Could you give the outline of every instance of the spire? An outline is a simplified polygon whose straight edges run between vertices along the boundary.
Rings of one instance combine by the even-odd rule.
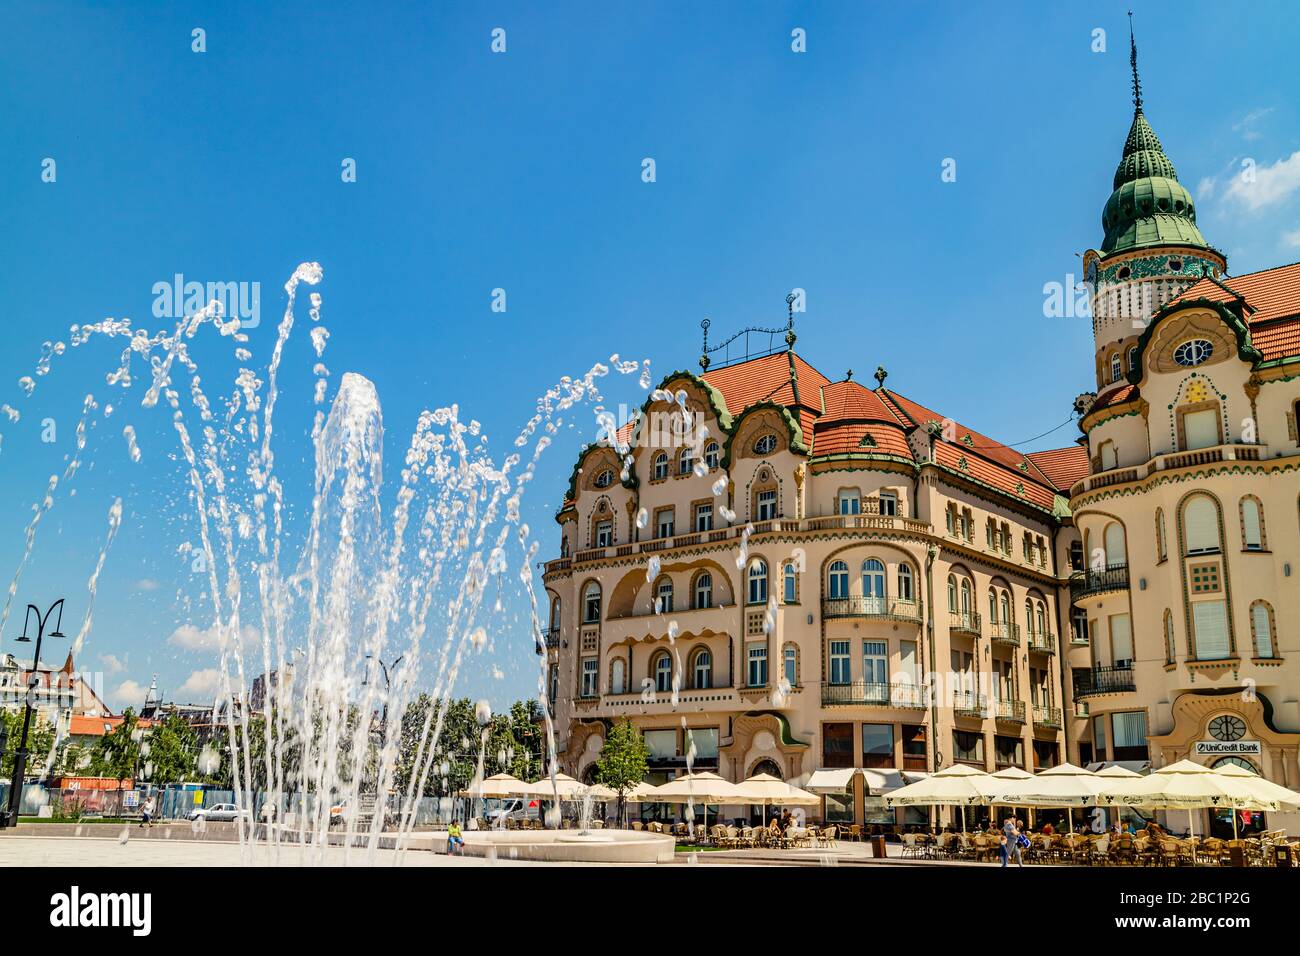
[[[1140,81],[1137,64],[1137,52],[1133,29],[1133,13],[1130,9],[1128,13],[1130,33],[1130,60],[1132,72],[1133,100],[1136,112],[1142,112],[1142,101]]]

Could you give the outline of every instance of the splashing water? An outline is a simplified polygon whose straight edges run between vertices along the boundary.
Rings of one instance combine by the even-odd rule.
[[[513,576],[526,599],[533,642],[545,646],[532,572],[538,544],[521,518],[521,499],[569,409],[600,404],[599,382],[613,370],[649,389],[650,363],[612,358],[577,377],[565,376],[546,392],[500,462],[490,457],[480,426],[455,405],[420,412],[393,479],[385,476],[383,416],[378,393],[370,379],[344,371],[326,412],[331,375],[323,360],[330,334],[320,323],[322,296],[310,292],[311,442],[314,463],[308,486],[296,494],[277,473],[274,436],[281,366],[294,330],[297,289],[320,284],[324,273],[317,263],[302,263],[285,285],[287,302],[265,367],[254,367],[248,335],[214,303],[153,332],[118,318],[72,327],[67,343],[45,343],[33,377],[18,380],[28,400],[68,351],[101,343],[121,349],[104,383],[116,393],[103,412],[126,415],[133,388],[144,414],[162,406],[177,445],[155,458],[174,460],[186,487],[181,518],[193,533],[175,552],[201,570],[203,609],[218,640],[219,689],[213,712],[223,716],[226,745],[207,745],[199,758],[200,772],[212,773],[228,758],[237,802],[246,812],[238,827],[242,855],[265,850],[274,862],[296,845],[300,862],[322,862],[329,835],[330,806],[393,793],[393,811],[346,819],[345,855],[358,848],[373,862],[385,819],[397,821],[399,850],[407,845],[419,797],[448,769],[435,765],[446,707],[426,707],[423,724],[407,729],[386,714],[404,715],[422,688],[436,701],[450,700],[466,659],[493,643],[486,620],[501,610],[500,587]],[[0,616],[2,633],[42,521],[81,465],[95,396],[86,395],[74,451],[62,476],[53,474],[26,530],[25,547]],[[80,651],[92,635],[94,599],[103,567],[124,515],[120,497],[110,509],[108,530],[88,585],[89,602],[73,648]],[[239,368],[227,391],[210,393],[202,375],[198,353],[224,341]],[[295,794],[297,811],[279,827],[255,827],[257,792],[278,807]],[[537,694],[546,723],[546,764],[557,766],[543,655],[538,660]],[[265,682],[264,723],[250,722],[246,702],[254,674],[281,676]],[[490,710],[480,701],[477,780],[482,780]],[[414,734],[412,770],[400,784],[396,758]],[[129,460],[140,462],[136,421],[123,426]],[[379,682],[370,661],[399,658],[402,662]],[[0,413],[14,423],[19,412],[4,404]]]

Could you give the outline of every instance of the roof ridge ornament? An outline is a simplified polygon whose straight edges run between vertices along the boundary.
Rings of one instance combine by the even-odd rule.
[[[708,332],[711,322],[707,317],[700,323],[703,330],[702,352],[699,363],[703,371],[707,371],[712,363],[709,355],[722,351],[724,355],[719,368],[757,358],[767,357],[783,351],[792,353],[797,337],[794,328],[794,304],[799,298],[794,291],[786,296],[787,310],[787,321],[784,327],[769,328],[761,327],[746,327],[737,332],[720,344],[710,347],[708,343]],[[767,348],[750,349],[749,335],[768,335]],[[729,346],[743,336],[744,345],[742,354],[735,358],[731,357]],[[785,349],[775,342],[774,337],[784,333]]]
[[[1132,72],[1133,100],[1136,112],[1142,112],[1142,99],[1139,74],[1137,63],[1137,52],[1133,29],[1133,13],[1130,9],[1128,13],[1130,33],[1130,60]]]

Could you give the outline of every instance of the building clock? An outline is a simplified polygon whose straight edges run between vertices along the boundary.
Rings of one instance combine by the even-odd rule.
[[[1233,715],[1221,715],[1212,719],[1208,726],[1209,733],[1215,739],[1221,741],[1234,741],[1242,739],[1247,731],[1247,726],[1241,718]]]

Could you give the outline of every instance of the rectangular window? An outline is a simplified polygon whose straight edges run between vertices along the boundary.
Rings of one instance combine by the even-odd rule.
[[[946,529],[949,534],[954,534],[956,529],[955,508],[950,505],[946,510]]]
[[[688,732],[688,740],[694,745],[696,758],[703,758],[715,760],[719,755],[719,736],[717,728],[690,728]]]
[[[1012,737],[997,735],[995,739],[995,762],[998,767],[1023,767],[1024,763],[1023,750],[1023,740],[1019,737]]]
[[[1072,642],[1076,644],[1088,644],[1089,640],[1088,633],[1088,619],[1086,609],[1075,608],[1071,614]]]
[[[868,687],[869,694],[871,685],[882,687],[888,684],[887,642],[863,640],[863,678]]]
[[[1136,712],[1116,713],[1112,715],[1113,741],[1114,749],[1113,760],[1148,760],[1148,750],[1146,734],[1146,714],[1143,710]]]
[[[609,547],[612,543],[612,522],[608,521],[598,522],[596,528],[595,547]]]
[[[747,650],[747,685],[751,687],[765,686],[768,680],[767,659],[767,647],[765,643],[750,644]]]
[[[1093,718],[1093,742],[1097,760],[1104,760],[1106,751],[1106,715],[1101,715]]]
[[[1196,660],[1218,660],[1228,658],[1231,653],[1225,604],[1219,600],[1192,603],[1196,656]]]
[[[895,492],[882,491],[879,495],[880,514],[884,516],[896,516],[898,512],[898,500]]]
[[[785,679],[790,687],[795,687],[798,685],[797,680],[797,653],[795,648],[791,647],[787,647],[783,653]]]
[[[830,683],[838,685],[848,684],[851,679],[850,653],[849,648],[850,642],[846,640],[835,640],[830,642]]]
[[[713,528],[713,508],[711,504],[701,504],[696,506],[694,528],[696,533],[711,531]]]
[[[777,499],[776,490],[761,491],[758,496],[757,509],[757,520],[762,521],[771,520],[776,517],[776,509]]]
[[[972,763],[983,767],[985,763],[984,750],[984,738],[982,734],[962,731],[953,731],[953,759],[959,762]]]
[[[1220,443],[1218,410],[1210,408],[1184,414],[1182,418],[1186,451],[1215,446]]]
[[[644,734],[644,739],[649,759],[669,759],[677,756],[677,732],[674,728],[666,730],[647,730]]]
[[[839,515],[856,515],[860,513],[860,499],[857,492],[844,491],[839,494]]]
[[[1189,570],[1191,582],[1191,590],[1193,594],[1216,593],[1220,592],[1219,565],[1216,561],[1210,563],[1190,565]]]
[[[598,662],[597,658],[584,658],[582,664],[581,697],[590,698],[597,696]]]
[[[862,740],[862,768],[893,768],[895,763],[894,756],[893,726],[889,724],[861,724]]]
[[[672,537],[674,533],[674,520],[675,514],[674,509],[670,508],[658,510],[656,514],[657,537],[664,538]]]
[[[1109,624],[1111,640],[1112,664],[1117,667],[1131,667],[1133,659],[1133,642],[1130,616],[1126,614],[1110,615]]]
[[[927,737],[925,725],[908,725],[904,724],[901,728],[901,736],[903,756],[903,770],[925,771],[927,764]]]
[[[920,673],[917,654],[917,645],[915,641],[900,641],[900,672],[911,678],[914,683],[920,684]]]
[[[823,766],[829,768],[854,767],[853,738],[853,725],[849,723],[827,723],[822,725]]]
[[[1034,741],[1033,747],[1035,767],[1036,771],[1048,769],[1057,765],[1059,752],[1058,746],[1055,742],[1043,741]]]

